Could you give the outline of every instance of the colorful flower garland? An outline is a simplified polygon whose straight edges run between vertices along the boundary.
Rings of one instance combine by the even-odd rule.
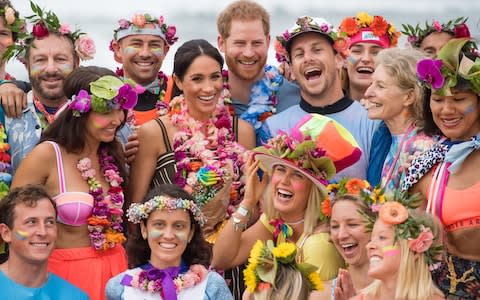
[[[90,158],[82,158],[77,165],[78,170],[80,171],[83,179],[86,180],[89,186],[89,192],[94,199],[94,205],[92,215],[88,220],[88,228],[92,245],[95,250],[106,250],[115,247],[116,244],[121,244],[126,240],[123,231],[122,221],[123,211],[122,209],[124,201],[123,189],[121,186],[123,179],[120,175],[114,159],[104,148],[99,148],[98,153],[100,168],[104,177],[110,186],[107,197],[103,195],[103,189],[100,183],[95,177],[95,171],[92,167]]]
[[[212,117],[206,122],[197,121],[188,115],[188,108],[183,95],[170,100],[170,114],[172,122],[178,130],[174,137],[174,154],[177,165],[177,171],[175,175],[175,183],[190,192],[198,205],[202,206],[209,202],[228,180],[232,179],[231,195],[230,199],[232,207],[239,196],[237,191],[243,184],[240,179],[241,175],[240,169],[245,163],[245,149],[236,142],[232,128],[232,119],[221,98],[218,103]],[[233,174],[229,173],[228,161],[233,162]],[[229,211],[235,211],[230,207]],[[201,128],[206,128],[205,132]]]
[[[0,122],[0,200],[7,195],[9,191],[9,187],[12,179],[12,177],[10,173],[11,169],[11,158],[7,151],[11,148],[7,142],[7,135],[4,127]]]
[[[450,20],[446,23],[441,23],[435,19],[431,23],[425,22],[425,27],[421,28],[419,23],[414,27],[409,24],[402,24],[403,29],[401,32],[407,36],[407,41],[414,47],[419,48],[423,40],[430,34],[434,32],[445,32],[453,35],[454,38],[470,38],[470,34],[467,24],[466,26],[467,17],[460,17],[454,20]]]
[[[118,21],[119,27],[114,30],[114,39],[119,41],[121,32],[127,30],[131,30],[132,35],[137,32],[141,32],[144,28],[148,30],[145,25],[154,23],[163,36],[168,45],[172,45],[178,40],[178,36],[176,36],[176,27],[173,25],[168,25],[166,24],[163,16],[156,18],[148,14],[135,14],[131,20],[121,19]],[[134,26],[135,28],[130,29]]]
[[[297,247],[294,243],[286,242],[274,246],[273,241],[269,240],[265,243],[258,239],[251,251],[248,260],[248,264],[245,270],[243,271],[245,283],[249,292],[253,293],[261,289],[269,289],[275,286],[276,273],[278,264],[291,265],[301,272],[307,281],[310,291],[319,290],[323,289],[322,281],[316,271],[317,267],[304,262],[296,263],[297,253]]]

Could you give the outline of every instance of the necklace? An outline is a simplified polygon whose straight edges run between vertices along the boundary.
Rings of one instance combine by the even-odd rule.
[[[252,85],[251,88],[250,96],[247,110],[239,116],[240,118],[252,124],[256,131],[261,127],[263,121],[272,115],[276,113],[277,98],[275,94],[279,91],[284,79],[283,75],[279,73],[278,69],[270,65],[266,65],[264,69],[264,76]],[[228,71],[223,71],[224,81],[228,83]],[[235,115],[233,108],[229,111]]]
[[[291,226],[292,226],[304,223],[304,219],[301,219],[301,220],[294,222],[284,222],[287,224]]]
[[[232,128],[232,119],[223,103],[223,99],[229,96],[225,90],[213,113],[211,118],[204,122],[196,120],[188,114],[188,108],[183,95],[176,97],[170,101],[170,116],[173,124],[178,130],[174,137],[174,154],[177,165],[177,170],[175,177],[176,184],[190,192],[199,206],[204,205],[210,201],[223,186],[226,181],[233,180],[230,195],[230,206],[234,205],[241,195],[237,192],[243,185],[240,168],[245,164],[244,154],[246,150],[234,140],[234,134]],[[227,211],[232,212],[235,210],[230,207]],[[233,168],[229,167],[229,162],[233,163]]]
[[[61,111],[61,109],[66,103],[66,102],[58,107],[55,112],[55,113],[50,114],[46,109],[43,103],[40,102],[40,101],[34,93],[33,96],[33,101],[35,106],[41,114],[41,117],[47,122],[41,122],[42,124],[42,129],[45,129],[49,124],[53,123],[54,120],[57,112]]]
[[[122,243],[126,240],[123,234],[122,222],[124,197],[121,185],[123,179],[120,175],[114,159],[104,148],[99,148],[98,153],[100,168],[104,176],[110,187],[106,196],[103,195],[103,190],[101,184],[95,177],[95,171],[92,167],[90,158],[84,158],[78,161],[77,167],[81,174],[83,179],[86,180],[89,186],[89,193],[94,199],[94,205],[92,215],[88,220],[88,228],[92,246],[96,250],[106,250],[110,248],[114,248],[116,244]]]

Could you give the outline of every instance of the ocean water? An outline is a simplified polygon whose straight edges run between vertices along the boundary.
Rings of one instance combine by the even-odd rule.
[[[147,12],[154,16],[164,15],[167,24],[175,24],[180,39],[170,50],[161,69],[167,73],[171,73],[173,66],[173,57],[176,50],[183,42],[196,38],[203,38],[215,45],[217,36],[216,21],[217,14],[233,0],[177,0],[173,1],[157,0],[84,0],[77,1],[49,0],[37,0],[36,2],[40,7],[53,10],[58,16],[61,23],[69,23],[73,29],[77,26],[90,35],[96,42],[97,53],[94,59],[81,64],[86,65],[94,65],[103,66],[114,69],[119,65],[114,61],[112,52],[107,49],[113,34],[113,29],[118,26],[118,19],[123,18],[129,19],[134,13]],[[372,15],[383,15],[389,22],[393,22],[399,31],[402,23],[414,24],[428,20],[436,19],[442,22],[460,16],[467,16],[471,34],[479,41],[480,37],[480,1],[476,0],[389,0],[380,1],[372,0],[338,0],[334,1],[318,0],[262,0],[257,2],[264,6],[271,15],[271,39],[293,25],[297,17],[305,15],[323,17],[336,27],[344,17],[354,15],[359,11],[365,11]],[[28,76],[23,65],[17,61],[8,62],[7,70],[19,79],[27,80]],[[28,0],[11,0],[16,9],[20,11],[22,17],[32,14]],[[270,48],[268,63],[276,64],[272,44]],[[399,43],[400,47],[405,44],[406,40],[403,36]]]

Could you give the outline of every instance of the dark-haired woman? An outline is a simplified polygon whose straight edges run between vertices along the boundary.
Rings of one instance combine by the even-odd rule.
[[[107,299],[115,300],[122,299],[177,299],[233,299],[225,282],[221,276],[214,272],[207,271],[211,256],[211,248],[203,238],[201,227],[205,221],[204,216],[189,194],[176,185],[161,185],[151,191],[143,202],[132,204],[127,213],[129,220],[137,225],[131,239],[127,243],[129,262],[133,268],[111,279],[108,283],[106,289]]]
[[[127,268],[126,254],[121,244],[125,239],[122,230],[123,205],[124,201],[123,191],[125,174],[123,156],[121,145],[114,137],[125,121],[126,109],[132,108],[137,100],[137,84],[122,82],[111,70],[92,66],[75,69],[66,79],[64,88],[66,96],[72,99],[65,110],[59,116],[44,132],[40,142],[22,162],[17,170],[12,185],[14,187],[30,184],[42,184],[56,202],[58,221],[58,237],[55,249],[49,259],[49,270],[87,292],[91,299],[105,299],[105,284],[109,279]]]
[[[233,207],[239,198],[241,167],[245,164],[241,154],[255,145],[255,136],[253,128],[246,121],[231,118],[224,103],[225,99],[222,74],[223,59],[218,50],[205,40],[198,39],[186,42],[175,53],[173,76],[176,86],[183,94],[170,101],[170,114],[144,124],[138,131],[139,148],[134,161],[131,166],[129,193],[132,202],[139,202],[147,194],[148,189],[166,183],[174,183],[189,191],[208,219],[203,231],[206,238],[213,243],[219,228],[225,220],[227,213],[235,211]]]

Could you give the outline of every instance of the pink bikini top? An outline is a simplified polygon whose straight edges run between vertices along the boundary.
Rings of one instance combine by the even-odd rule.
[[[94,201],[93,196],[88,193],[82,192],[67,192],[61,151],[58,145],[54,142],[48,141],[54,148],[56,156],[57,169],[60,193],[53,197],[57,208],[57,217],[58,221],[64,224],[72,226],[78,226],[87,224],[87,220],[92,214]]]

